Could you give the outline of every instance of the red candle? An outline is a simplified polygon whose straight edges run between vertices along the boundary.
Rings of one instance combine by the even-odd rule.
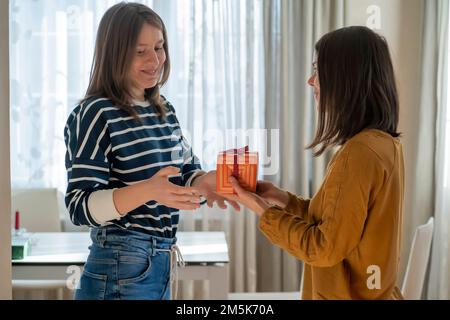
[[[20,228],[20,215],[19,211],[16,211],[15,214],[15,230],[17,230],[17,232]]]

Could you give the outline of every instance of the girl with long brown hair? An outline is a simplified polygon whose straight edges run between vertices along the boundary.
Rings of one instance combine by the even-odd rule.
[[[210,207],[216,201],[221,208],[225,208],[224,198],[215,193],[215,172],[206,173],[202,171],[198,160],[182,133],[174,108],[160,93],[160,88],[167,81],[170,71],[170,62],[166,29],[162,20],[153,10],[141,4],[133,3],[120,3],[108,9],[101,21],[98,30],[95,53],[89,86],[85,97],[68,118],[65,132],[68,185],[65,201],[73,224],[91,226],[92,245],[75,297],[79,299],[168,299],[170,295],[170,279],[177,262],[176,234],[179,220],[179,210],[194,210],[200,207],[200,196],[205,197]],[[239,208],[235,202],[229,201],[235,208]]]
[[[246,191],[233,179],[236,196],[231,197],[260,215],[259,227],[263,234],[272,242],[304,262],[303,287],[303,299],[391,299],[402,298],[396,283],[399,263],[404,187],[404,168],[402,147],[397,129],[399,114],[398,98],[393,68],[386,39],[365,27],[348,27],[331,32],[323,36],[316,45],[316,59],[313,63],[314,72],[307,83],[313,88],[319,114],[316,135],[309,148],[317,148],[314,155],[319,155],[332,146],[341,146],[329,164],[325,178],[319,190],[311,199],[300,197],[278,188],[269,182],[259,181],[256,195]]]

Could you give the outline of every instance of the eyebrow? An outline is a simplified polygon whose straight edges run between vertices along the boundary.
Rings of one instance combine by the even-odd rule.
[[[145,46],[147,46],[149,45],[145,43],[142,43],[137,45],[139,47]],[[163,44],[164,42],[164,40],[162,39],[157,42],[155,43],[158,44]]]

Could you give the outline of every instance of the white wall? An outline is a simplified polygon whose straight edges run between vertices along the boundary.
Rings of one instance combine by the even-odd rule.
[[[10,167],[9,148],[10,144],[9,121],[9,30],[8,26],[9,0],[1,0],[0,3],[0,244],[1,248],[0,253],[0,299],[11,299],[11,243],[10,232],[11,223],[10,194]]]
[[[400,118],[399,131],[403,133],[402,143],[404,148],[406,184],[404,208],[404,217],[402,249],[402,255],[398,283],[401,283],[406,265],[413,234],[418,220],[423,222],[431,213],[432,208],[424,209],[422,219],[411,219],[413,200],[412,191],[407,187],[414,183],[415,176],[413,164],[416,160],[417,148],[417,121],[420,105],[420,66],[422,39],[424,0],[348,0],[346,25],[365,25],[368,17],[366,11],[369,6],[376,5],[381,9],[381,30],[375,30],[386,37],[390,47],[397,79],[400,103]]]

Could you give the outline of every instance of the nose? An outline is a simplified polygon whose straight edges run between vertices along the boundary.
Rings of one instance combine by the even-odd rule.
[[[307,82],[310,86],[314,87],[316,75],[315,72],[308,80]]]
[[[155,51],[151,51],[147,57],[147,63],[148,63],[155,67],[159,65],[159,59],[157,53]]]

